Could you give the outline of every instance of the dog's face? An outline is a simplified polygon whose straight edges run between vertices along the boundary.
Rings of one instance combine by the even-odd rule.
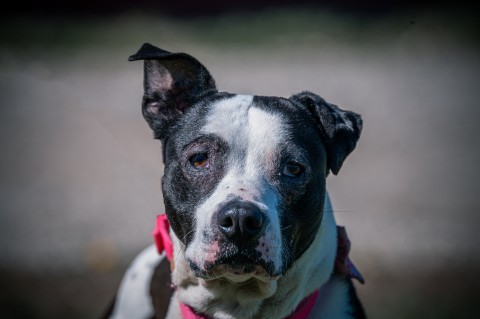
[[[241,280],[252,275],[268,278],[281,274],[305,249],[312,240],[321,221],[325,190],[326,160],[324,145],[318,142],[321,137],[316,125],[307,113],[286,99],[235,95],[221,95],[205,100],[184,114],[165,141],[165,172],[163,180],[164,197],[169,219],[176,234],[185,244],[185,254],[192,268],[198,276],[207,277],[229,275],[232,279]]]
[[[145,90],[142,108],[144,116],[157,138],[162,141],[165,170],[162,184],[166,211],[173,231],[183,244],[185,257],[195,275],[207,279],[223,277],[238,283],[254,277],[263,281],[269,281],[286,272],[295,260],[308,248],[320,226],[325,196],[325,180],[329,171],[337,173],[346,157],[353,149],[360,135],[361,118],[353,112],[343,111],[314,94],[306,92],[286,98],[237,95],[217,92],[214,81],[203,65],[189,55],[170,53],[146,44],[130,60],[145,59]]]

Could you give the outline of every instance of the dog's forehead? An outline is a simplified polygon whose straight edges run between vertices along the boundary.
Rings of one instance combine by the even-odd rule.
[[[237,148],[253,147],[259,149],[266,149],[273,148],[286,141],[288,137],[288,127],[285,115],[282,114],[280,110],[268,110],[255,100],[254,96],[246,95],[237,95],[218,101],[211,106],[201,132],[207,134],[215,134],[219,136],[228,143],[233,148]]]

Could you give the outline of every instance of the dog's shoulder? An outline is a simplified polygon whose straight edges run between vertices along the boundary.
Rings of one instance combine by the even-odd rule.
[[[330,279],[320,290],[314,307],[308,318],[309,319],[327,318],[348,319],[366,319],[366,315],[363,307],[357,295],[355,287],[351,278],[343,276],[333,275]]]
[[[366,313],[362,304],[357,294],[356,289],[353,283],[352,279],[347,279],[348,283],[349,303],[351,306],[351,312],[352,318],[357,319],[365,319],[367,318]]]
[[[142,251],[132,262],[126,272],[122,280],[115,298],[111,307],[102,318],[120,319],[133,318],[165,318],[171,296],[173,291],[170,284],[170,264],[164,254],[158,254],[156,247],[153,244]]]

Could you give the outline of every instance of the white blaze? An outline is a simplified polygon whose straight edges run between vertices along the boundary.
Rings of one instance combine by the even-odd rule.
[[[233,194],[257,205],[269,218],[268,235],[263,236],[261,242],[265,245],[258,249],[262,251],[262,258],[269,262],[273,262],[277,271],[281,265],[282,248],[278,210],[279,197],[274,188],[269,182],[269,176],[274,168],[274,162],[278,149],[287,137],[287,132],[280,116],[255,107],[252,96],[238,95],[221,101],[214,105],[207,118],[206,124],[202,130],[205,134],[216,134],[228,143],[229,153],[225,174],[210,197],[195,212],[197,223],[194,239],[186,251],[186,256],[197,263],[202,264],[205,260],[205,251],[210,251],[209,243],[206,243],[201,239],[205,230],[209,232],[213,215],[227,199],[227,195]],[[268,247],[268,254],[264,248]]]

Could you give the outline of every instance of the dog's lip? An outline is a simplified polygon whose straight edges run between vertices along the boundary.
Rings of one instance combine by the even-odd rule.
[[[220,265],[216,267],[215,271],[221,274],[221,276],[230,281],[236,283],[244,282],[250,279],[255,278],[265,282],[273,281],[279,278],[279,276],[270,276],[265,269],[261,266],[256,265],[250,268],[253,265],[245,265],[249,268],[240,268],[243,266]],[[248,269],[250,271],[244,271]]]
[[[261,265],[261,262],[254,257],[246,253],[237,253],[237,254],[221,256],[216,259],[214,263],[208,264],[204,267],[208,270],[208,269],[220,266],[227,266],[227,268],[236,269],[243,269],[245,272],[248,269],[255,267],[253,266]]]
[[[269,282],[279,278],[281,274],[274,274],[271,268],[262,261],[243,254],[237,254],[232,256],[227,256],[218,259],[213,263],[205,264],[202,270],[197,264],[190,261],[190,267],[197,277],[207,280],[222,278],[235,282],[241,282],[254,277],[265,282]]]
[[[223,278],[229,281],[236,283],[244,282],[253,278],[255,278],[265,282],[270,282],[276,280],[280,276],[272,276],[268,274],[264,267],[257,265],[248,264],[242,265],[237,265],[222,264],[215,266],[208,272],[209,276],[205,279],[209,280],[214,279]]]

